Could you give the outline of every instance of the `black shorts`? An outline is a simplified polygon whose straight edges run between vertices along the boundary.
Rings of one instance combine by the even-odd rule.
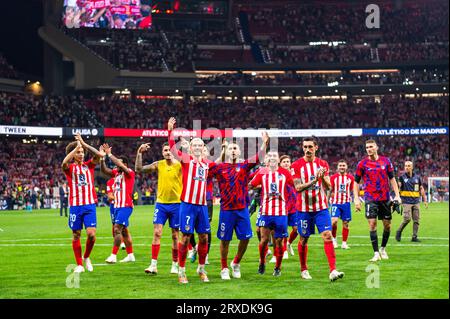
[[[207,200],[208,214],[209,222],[213,221],[212,220],[213,214],[213,201],[211,200]]]
[[[365,215],[367,219],[374,219],[378,218],[378,220],[392,220],[391,203],[390,201],[374,201],[372,202],[366,202],[365,205]]]

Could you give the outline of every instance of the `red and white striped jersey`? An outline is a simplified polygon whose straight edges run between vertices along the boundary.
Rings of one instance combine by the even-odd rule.
[[[92,163],[92,159],[81,164],[71,163],[68,168],[64,173],[68,181],[69,195],[69,207],[77,206],[88,205],[97,203],[97,195],[94,186],[94,171],[96,164]]]
[[[208,163],[204,161],[197,162],[193,157],[188,163],[181,162],[182,166],[182,170],[183,188],[182,193],[180,198],[183,202],[192,204],[201,205],[207,205],[206,197],[207,179],[209,171],[210,166],[216,163]]]
[[[288,204],[289,194],[288,185],[293,186],[293,181],[291,173],[283,168],[279,168],[274,172],[268,170],[264,170],[256,175],[251,182],[252,187],[262,186],[261,197],[261,214],[269,216],[286,216],[288,212]]]
[[[328,208],[326,193],[322,184],[322,180],[319,180],[318,182],[307,189],[299,193],[297,197],[297,210],[301,212],[317,212]],[[312,162],[307,162],[304,157],[299,159],[292,164],[295,173],[294,178],[300,179],[302,184],[307,183],[316,178],[319,168],[326,168],[325,176],[329,176],[329,166],[327,162],[316,157]]]
[[[173,155],[179,160],[182,166],[182,177],[183,187],[180,199],[186,203],[198,205],[207,205],[206,195],[208,172],[209,174],[209,169],[216,165],[214,162],[205,159],[198,161],[188,154],[180,151],[175,148],[175,142],[171,137],[171,131],[169,131],[169,146]]]
[[[113,192],[114,190],[114,208],[133,207],[133,194],[135,179],[135,173],[132,169],[128,168],[128,174],[121,172],[117,169],[112,170],[112,174],[114,179]]]
[[[331,203],[334,204],[343,204],[351,202],[351,191],[354,185],[354,178],[351,174],[347,174],[342,175],[337,173],[330,177],[332,190]]]

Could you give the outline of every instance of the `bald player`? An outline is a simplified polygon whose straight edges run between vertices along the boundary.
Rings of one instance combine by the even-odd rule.
[[[398,182],[402,204],[404,209],[403,216],[403,221],[396,233],[396,240],[400,242],[402,233],[404,229],[412,219],[413,221],[413,229],[412,242],[421,242],[417,237],[419,227],[420,211],[420,196],[426,208],[428,208],[428,204],[420,175],[413,171],[413,161],[406,161],[404,165],[405,169],[404,174],[399,177]]]

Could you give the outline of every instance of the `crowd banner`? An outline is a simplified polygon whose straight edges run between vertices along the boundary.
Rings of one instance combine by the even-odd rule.
[[[233,138],[250,138],[261,137],[261,132],[267,130],[269,137],[275,137],[279,138],[283,137],[287,138],[294,137],[306,137],[310,136],[323,137],[335,137],[358,136],[362,136],[362,129],[354,128],[348,129],[282,129],[284,130],[276,129],[239,129],[233,130]]]
[[[71,137],[79,133],[83,136],[98,137],[103,137],[104,135],[103,128],[86,128],[70,127],[66,127],[64,128],[63,129],[63,135],[66,137]]]
[[[47,127],[22,126],[4,125],[0,125],[0,135],[17,135],[40,136],[62,136],[63,128]]]
[[[406,128],[356,128],[334,129],[266,129],[262,128],[256,129],[234,129],[228,128],[219,130],[219,129],[192,130],[180,128],[176,128],[173,132],[175,138],[180,137],[191,138],[198,137],[207,140],[213,137],[242,138],[260,138],[263,131],[267,131],[270,137],[279,138],[293,138],[313,136],[318,137],[327,137],[390,136],[427,135],[449,135],[449,127],[408,127]],[[168,138],[168,129],[142,129],[108,128],[50,127],[18,126],[10,125],[0,125],[0,135],[39,136],[46,136],[71,137],[78,133],[84,136],[104,138],[102,137],[125,137],[148,138]]]
[[[155,137],[168,138],[168,129],[134,129],[112,128],[104,128],[104,136],[107,137],[151,137],[151,138]],[[207,139],[213,135],[217,135],[220,131],[221,137],[233,137],[233,130],[229,129],[223,130],[212,129],[200,130],[190,130],[178,128],[173,131],[174,137],[198,137]]]
[[[450,132],[448,127],[420,127],[418,128],[377,128],[363,129],[363,135],[374,136],[380,136],[411,135],[446,135]]]

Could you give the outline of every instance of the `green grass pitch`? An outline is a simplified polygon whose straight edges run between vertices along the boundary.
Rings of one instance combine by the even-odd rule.
[[[421,209],[420,243],[410,243],[412,223],[405,229],[401,243],[395,242],[394,234],[402,219],[398,214],[393,217],[391,237],[387,249],[390,259],[379,262],[375,273],[368,272],[369,260],[372,256],[367,224],[363,213],[354,213],[348,242],[351,247],[349,251],[336,250],[338,269],[345,272],[345,278],[331,284],[328,279],[328,267],[321,238],[317,235],[311,236],[308,263],[313,281],[300,280],[298,254],[283,261],[281,278],[272,277],[273,264],[267,264],[266,275],[257,275],[258,255],[256,235],[251,239],[248,250],[241,264],[242,278],[224,282],[220,278],[219,240],[215,237],[218,220],[218,206],[215,210],[212,226],[213,238],[207,269],[211,282],[202,284],[195,272],[197,265],[187,262],[188,285],[180,285],[177,281],[177,276],[169,274],[171,261],[171,239],[168,224],[164,229],[158,265],[159,274],[155,276],[146,275],[143,270],[149,265],[151,249],[153,206],[136,206],[130,221],[130,230],[134,239],[135,263],[106,265],[104,261],[110,254],[112,242],[109,210],[104,207],[97,210],[98,223],[97,234],[98,238],[91,257],[94,264],[94,272],[80,274],[79,288],[67,288],[66,283],[67,276],[66,267],[74,262],[71,244],[71,233],[65,217],[60,217],[57,210],[43,210],[30,212],[4,211],[0,213],[0,298],[203,298],[363,298],[449,298],[449,203],[437,203]],[[235,238],[230,245],[230,262],[238,246]],[[125,251],[119,251],[118,259],[125,257]],[[376,285],[376,277],[380,286],[371,288],[366,284]],[[83,231],[82,243],[84,251],[85,235]],[[341,232],[341,222],[338,229],[338,237]],[[382,232],[379,224],[379,239]],[[252,218],[252,226],[255,219],[255,214]]]

